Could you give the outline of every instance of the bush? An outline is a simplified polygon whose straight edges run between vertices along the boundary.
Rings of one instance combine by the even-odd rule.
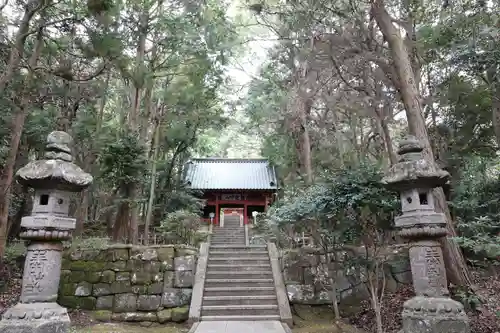
[[[169,213],[161,223],[159,229],[166,242],[173,244],[183,244],[196,246],[206,238],[199,232],[201,225],[201,220],[199,215],[186,210],[177,210],[177,211]]]
[[[24,243],[25,242],[12,242],[7,245],[4,256],[3,261],[8,264],[12,264],[17,261],[17,259],[25,255],[26,253],[26,247]]]
[[[77,237],[72,240],[63,243],[64,247],[72,250],[83,249],[92,249],[99,250],[106,249],[111,242],[109,238],[103,237],[91,237],[85,238],[81,237]]]
[[[466,161],[458,179],[453,182],[453,196],[451,204],[452,212],[456,218],[459,237],[455,237],[457,241],[465,251],[469,261],[476,264],[486,261],[497,264],[500,257],[500,226],[498,222],[500,218],[500,181],[497,168],[498,161],[475,157]]]

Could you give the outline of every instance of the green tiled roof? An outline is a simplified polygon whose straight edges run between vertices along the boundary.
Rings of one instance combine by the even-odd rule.
[[[277,181],[275,169],[269,163],[266,159],[236,159],[214,158],[208,158],[204,159],[193,159],[186,164],[186,168],[184,180],[189,187],[193,189],[206,190],[214,190],[218,189],[222,190],[235,189],[264,190],[277,190]]]

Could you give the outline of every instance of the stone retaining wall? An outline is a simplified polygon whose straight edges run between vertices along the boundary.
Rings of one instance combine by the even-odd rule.
[[[318,265],[318,261],[325,257],[323,256],[318,256],[313,249],[304,248],[296,250],[290,250],[282,252],[280,260],[289,300],[292,304],[323,305],[331,304],[331,287],[326,283],[325,274],[321,272],[322,266]],[[357,274],[352,270],[345,269],[341,271],[335,271],[331,266],[328,274],[335,278],[337,287],[337,298],[341,304],[355,304],[362,300],[369,298],[369,294],[365,284]],[[407,252],[404,248],[391,253],[385,265],[386,287],[388,291],[394,291],[398,288],[400,284],[411,284],[411,272]]]
[[[95,310],[96,319],[105,320],[164,323],[169,321],[180,322],[188,320],[189,304],[191,299],[197,255],[197,249],[184,246],[172,246],[174,245],[141,247],[125,245],[114,245],[102,250],[76,250],[64,252],[58,302],[62,306],[75,309]]]

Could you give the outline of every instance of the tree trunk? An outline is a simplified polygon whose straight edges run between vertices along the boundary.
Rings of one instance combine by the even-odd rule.
[[[37,12],[50,3],[50,1],[31,0],[26,4],[24,13],[20,23],[18,31],[17,31],[14,44],[10,51],[9,59],[4,73],[0,78],[0,92],[3,92],[5,88],[16,72],[21,61],[24,57],[24,47],[26,40],[29,35],[29,29],[30,23],[33,17]]]
[[[139,38],[136,56],[136,66],[139,70],[136,74],[136,81],[140,75],[139,82],[134,81],[134,86],[132,104],[129,116],[129,127],[134,133],[139,134],[138,122],[139,120],[139,111],[141,102],[144,79],[144,69],[145,71],[144,61],[149,18],[148,11],[145,9],[141,15],[139,29]],[[138,182],[135,182],[130,185],[130,191],[128,191],[130,208],[127,210],[130,212],[130,216],[128,234],[128,239],[132,244],[136,244],[138,240],[138,217],[139,211],[137,202],[140,191]]]
[[[21,94],[21,100],[14,114],[11,127],[11,134],[9,150],[0,178],[0,259],[4,255],[7,238],[10,200],[10,188],[13,180],[14,170],[17,155],[29,103],[34,79],[34,75],[33,71],[29,70],[24,81],[24,88]],[[36,66],[43,46],[43,27],[40,27],[37,34],[34,50],[29,60],[29,65],[30,69]]]
[[[384,106],[383,111],[382,118],[380,119],[380,123],[388,156],[390,163],[390,165],[394,165],[397,161],[397,155],[394,149],[392,140],[388,124],[387,110],[391,106],[387,103],[388,104]]]
[[[147,211],[146,219],[145,224],[144,231],[144,235],[145,245],[149,245],[149,230],[151,223],[153,215],[153,209],[155,196],[157,169],[157,159],[159,150],[160,132],[161,125],[159,120],[157,117],[156,123],[156,127],[154,133],[154,143],[153,154],[151,162],[151,181]]]
[[[392,23],[392,19],[387,11],[383,0],[374,0],[372,3],[372,12],[377,23],[384,37],[388,42],[393,61],[399,80],[399,92],[403,103],[405,107],[409,130],[409,133],[416,136],[424,145],[424,158],[435,163],[433,154],[428,135],[419,94],[413,70],[408,51],[405,46],[402,37]],[[458,245],[455,241],[449,238],[444,238],[442,242],[449,282],[459,286],[470,285],[472,281],[470,275],[469,271],[462,253]],[[454,237],[456,234],[442,188],[436,188],[434,192],[436,204],[436,208],[444,213],[446,217],[446,227],[450,236]]]
[[[308,118],[311,108],[311,100],[307,99],[305,102],[301,103],[299,110],[300,114],[301,130],[301,150],[304,170],[305,176],[306,184],[311,185],[313,182],[312,154],[311,151],[311,143],[309,129]]]
[[[496,85],[496,89],[495,89],[493,94],[492,95],[492,120],[497,146],[497,150],[500,150],[500,82],[496,82],[495,87]]]
[[[88,216],[89,202],[89,189],[84,189],[80,194],[80,202],[78,203],[77,214],[75,230],[74,232],[74,236],[81,236],[83,232],[84,223]]]

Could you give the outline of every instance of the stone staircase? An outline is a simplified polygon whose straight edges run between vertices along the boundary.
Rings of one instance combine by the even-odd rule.
[[[240,224],[239,216],[226,216],[224,226],[214,228],[210,244],[208,245],[204,270],[202,295],[198,305],[199,309],[199,321],[242,321],[283,320],[283,309],[278,305],[284,302],[278,302],[277,291],[268,245],[245,246],[245,229]],[[284,310],[290,312],[287,298]],[[197,271],[197,278],[195,283],[201,283]],[[193,302],[190,310],[193,312]],[[197,296],[195,291],[193,299]],[[195,316],[191,312],[190,317]]]

